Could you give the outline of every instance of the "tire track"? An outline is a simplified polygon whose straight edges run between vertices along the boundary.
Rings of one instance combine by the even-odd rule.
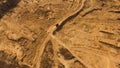
[[[55,24],[50,27],[47,32],[47,36],[44,41],[41,45],[38,45],[41,47],[38,47],[38,50],[35,57],[37,58],[35,59],[33,60],[38,62],[36,62],[37,66],[36,68],[40,68],[41,57],[45,48],[46,44],[50,39],[51,41],[51,36],[53,33],[54,31],[55,33],[56,27],[55,25],[57,24],[61,25],[63,23],[71,17],[77,14],[83,9],[84,5],[87,0],[82,0],[81,5],[80,4],[80,0],[76,0],[75,2],[75,6],[71,8],[74,9],[74,7],[78,6],[77,7],[77,8],[69,14],[68,14],[61,19],[63,20],[58,20]]]

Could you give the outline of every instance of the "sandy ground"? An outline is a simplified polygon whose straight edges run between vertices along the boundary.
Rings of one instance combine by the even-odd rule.
[[[0,0],[0,68],[120,68],[120,14],[120,0]]]

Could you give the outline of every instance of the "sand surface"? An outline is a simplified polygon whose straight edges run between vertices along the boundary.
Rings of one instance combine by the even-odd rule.
[[[0,0],[0,68],[120,68],[120,0]]]

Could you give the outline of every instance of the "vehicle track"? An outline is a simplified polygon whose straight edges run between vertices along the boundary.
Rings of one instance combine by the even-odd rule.
[[[54,42],[55,42],[61,45],[69,51],[72,55],[76,57],[76,59],[83,63],[83,65],[84,65],[88,68],[94,68],[88,64],[83,60],[79,57],[79,51],[80,52],[84,52],[90,54],[94,54],[92,55],[100,57],[104,59],[105,59],[106,65],[107,63],[106,68],[110,68],[110,61],[116,62],[117,64],[118,61],[113,60],[116,59],[108,55],[108,57],[106,57],[106,56],[96,52],[95,50],[93,51],[92,51],[89,49],[87,47],[85,51],[83,48],[78,48],[78,46],[76,50],[76,48],[67,47],[63,42],[53,35],[51,35],[52,38]],[[78,54],[74,53],[77,52]],[[61,60],[63,59],[58,59]],[[54,46],[54,48],[55,48],[55,47]],[[57,48],[56,47],[56,49],[57,49]]]
[[[75,54],[74,53],[72,50],[71,51],[69,47],[65,47],[67,46],[53,35],[51,35],[51,37],[54,41],[59,42],[57,43],[61,45],[69,51],[70,51],[71,54],[76,57],[76,60],[77,58],[80,62],[84,63],[82,64],[84,65],[88,68],[88,67],[91,68],[93,67],[90,66],[86,64],[88,63],[86,63]]]
[[[44,49],[45,48],[46,44],[48,41],[51,40],[52,37],[50,36],[53,35],[53,32],[55,32],[56,31],[56,26],[55,26],[57,23],[59,25],[63,24],[65,21],[68,20],[70,17],[72,17],[77,14],[82,10],[85,4],[85,3],[87,0],[82,0],[82,2],[80,2],[80,0],[75,0],[75,3],[74,6],[71,8],[74,9],[73,11],[65,15],[67,15],[62,18],[62,20],[58,20],[57,22],[48,29],[48,31],[47,31],[47,37],[45,39],[43,43],[43,44],[40,45],[40,47],[38,48],[37,54],[36,54],[37,56],[35,56],[36,58],[34,61],[38,61],[36,62],[37,63],[37,67],[36,68],[39,68],[40,67],[41,56],[42,56]],[[81,4],[80,3],[81,3]],[[77,8],[76,7],[77,7]],[[75,8],[76,8],[76,9]],[[39,53],[38,53],[39,52]]]

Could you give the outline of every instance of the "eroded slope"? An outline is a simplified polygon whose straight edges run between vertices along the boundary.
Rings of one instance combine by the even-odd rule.
[[[10,68],[8,67],[17,68],[15,67],[22,68],[119,68],[119,64],[120,60],[119,56],[120,41],[119,37],[120,33],[120,28],[119,30],[120,24],[119,25],[120,19],[120,1],[118,0],[112,0],[108,1],[100,0],[50,0],[13,0],[12,1],[8,0],[3,0],[5,1],[0,1],[0,18],[1,16],[0,23],[0,62],[3,66],[0,67],[5,68]]]

